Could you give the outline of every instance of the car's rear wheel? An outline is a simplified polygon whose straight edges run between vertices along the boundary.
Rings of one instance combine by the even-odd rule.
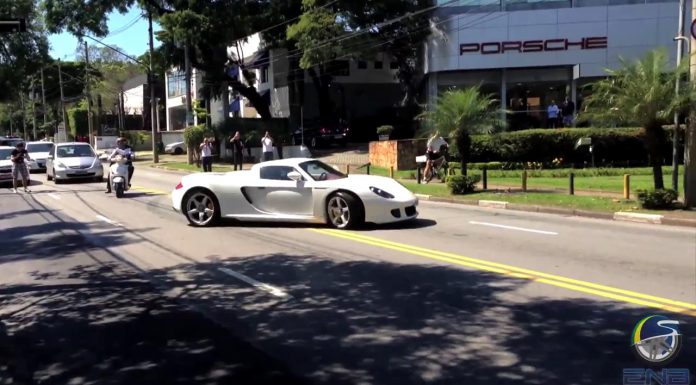
[[[210,192],[205,190],[195,190],[188,193],[184,198],[183,210],[186,217],[190,224],[197,227],[203,227],[215,225],[220,220],[220,207],[218,202],[214,195]]]
[[[179,155],[183,154],[183,149],[179,147],[177,147],[176,149],[175,147],[174,153],[175,155]]]
[[[364,220],[364,211],[361,202],[353,196],[344,192],[337,192],[329,197],[326,205],[326,209],[328,224],[338,229],[348,229],[357,227],[363,224]]]

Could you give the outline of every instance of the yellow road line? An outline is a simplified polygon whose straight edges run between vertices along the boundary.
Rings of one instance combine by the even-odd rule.
[[[131,189],[149,194],[156,195],[168,195],[170,194],[160,190],[147,188],[146,187],[136,186],[132,186]]]
[[[389,249],[464,266],[518,278],[527,279],[571,290],[644,306],[696,316],[696,304],[688,303],[612,287],[522,268],[463,256],[380,239],[345,231],[317,229],[309,229],[312,231],[331,236]]]

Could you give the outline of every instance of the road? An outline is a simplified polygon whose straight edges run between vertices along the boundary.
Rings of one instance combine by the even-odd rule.
[[[419,220],[403,226],[370,226],[358,231],[336,231],[320,226],[225,223],[217,228],[193,229],[171,207],[168,193],[179,180],[180,174],[137,167],[133,189],[122,201],[104,193],[103,184],[53,184],[37,174],[33,194],[11,194],[7,188],[0,191],[0,317],[6,330],[0,349],[12,362],[6,370],[29,383],[56,384],[75,383],[143,384],[147,383],[226,384],[620,384],[623,368],[646,367],[634,357],[629,341],[634,324],[645,314],[666,314],[682,322],[684,349],[672,366],[696,368],[691,358],[696,351],[696,230],[686,228],[646,225],[422,202]]]

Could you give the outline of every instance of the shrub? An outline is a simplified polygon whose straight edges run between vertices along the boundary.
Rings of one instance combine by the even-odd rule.
[[[377,127],[377,131],[376,129],[378,135],[389,135],[393,132],[394,128],[392,125],[384,125]]]
[[[469,193],[474,191],[477,183],[481,180],[481,175],[470,175],[466,176],[458,175],[452,176],[447,176],[447,185],[452,195],[453,194],[464,194]]]
[[[678,195],[676,191],[671,189],[659,189],[655,190],[638,190],[638,198],[643,208],[650,209],[667,209],[672,208],[674,203],[677,199]]]

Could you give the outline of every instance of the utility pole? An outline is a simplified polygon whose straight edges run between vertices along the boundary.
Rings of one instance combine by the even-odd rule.
[[[685,193],[684,198],[684,203],[687,208],[691,208],[696,206],[696,110],[692,104],[689,123],[685,131],[684,148],[684,179],[683,184]],[[690,43],[690,53],[689,57],[695,53],[696,37],[694,34],[694,25],[696,22],[696,2],[692,2],[692,17]],[[696,85],[696,60],[690,60],[690,86],[693,87]]]
[[[672,164],[673,168],[672,175],[672,189],[677,192],[679,191],[678,187],[679,181],[679,138],[680,136],[679,113],[678,109],[674,114],[673,152],[672,157]],[[683,54],[683,42],[685,18],[685,0],[680,0],[679,5],[678,34],[675,39],[677,43],[677,50],[676,65],[679,69]],[[680,92],[680,84],[683,76],[679,76],[675,82],[675,97],[679,98]]]
[[[91,95],[90,91],[89,70],[89,58],[88,45],[86,41],[84,42],[85,56],[85,87],[87,100],[88,118],[88,126],[89,134],[88,134],[90,145],[94,144],[93,133],[93,127],[92,104]]]
[[[43,122],[44,126],[45,128],[47,124],[46,105],[45,93],[44,72],[44,68],[42,67],[40,72],[41,76],[42,99]],[[46,136],[48,136],[48,133],[46,133]]]
[[[68,129],[68,123],[64,102],[64,93],[62,77],[62,72],[60,62],[60,60],[57,61],[58,69],[59,80],[60,96],[60,105],[65,132],[67,133]]]
[[[192,72],[189,54],[189,44],[187,40],[184,47],[185,55],[185,68],[186,90],[186,126],[191,126],[193,121],[192,98],[191,84],[192,80]]]
[[[152,11],[148,9],[149,37],[149,68],[148,75],[150,94],[151,125],[152,134],[152,140],[153,162],[158,164],[159,160],[157,142],[156,112],[155,93],[154,81],[155,81],[153,61],[154,57],[154,45],[153,36],[152,15]]]
[[[22,121],[23,135],[25,142],[27,139],[26,118],[26,114],[24,100],[24,93],[23,89],[20,93],[20,100],[22,112]]]

